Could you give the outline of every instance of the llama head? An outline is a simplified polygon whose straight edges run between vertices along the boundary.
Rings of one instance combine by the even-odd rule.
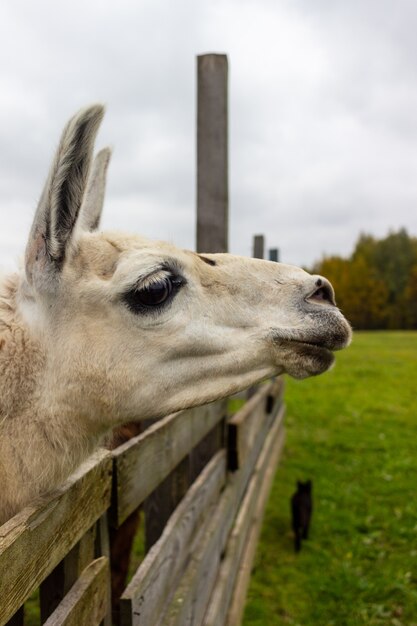
[[[336,306],[332,287],[325,278],[310,275],[297,267],[225,254],[199,254],[133,235],[97,232],[103,198],[109,150],[100,152],[91,168],[94,139],[103,115],[102,106],[93,106],[78,113],[65,128],[38,207],[26,250],[26,278],[20,299],[22,316],[44,346],[47,366],[45,383],[57,406],[66,406],[108,426],[112,423],[158,415],[210,401],[244,388],[269,376],[285,372],[300,378],[325,372],[333,362],[332,351],[345,347],[350,341],[350,327]]]

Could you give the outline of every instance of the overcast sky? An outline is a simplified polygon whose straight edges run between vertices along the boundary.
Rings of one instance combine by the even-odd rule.
[[[26,237],[49,164],[64,123],[78,108],[99,100],[107,104],[107,112],[96,146],[112,145],[114,152],[110,167],[103,228],[125,229],[194,249],[195,217],[195,55],[207,52],[228,53],[230,74],[230,252],[251,255],[252,234],[265,232],[268,247],[279,247],[284,262],[309,265],[325,253],[349,254],[361,230],[383,237],[391,228],[405,227],[417,235],[417,6],[416,0],[123,0],[73,0],[67,3],[48,0],[1,0],[0,11],[0,266],[11,269],[24,249]]]

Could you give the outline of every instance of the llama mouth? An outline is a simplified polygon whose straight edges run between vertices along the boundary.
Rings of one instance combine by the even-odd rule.
[[[299,356],[313,357],[321,361],[327,362],[331,361],[332,363],[334,359],[333,351],[335,349],[327,344],[304,341],[293,340],[289,342],[289,344],[291,349],[296,351]]]
[[[292,339],[288,341],[291,343],[298,344],[304,346],[313,346],[313,347],[329,351],[332,351],[336,349],[338,349],[333,346],[333,344],[329,342],[309,341],[303,339],[301,340],[296,339]]]
[[[327,353],[331,353],[334,351],[339,350],[339,343],[328,342],[324,342],[300,340],[295,340],[290,340],[290,344],[296,344],[301,347],[311,348],[319,352],[321,351]]]
[[[297,346],[308,348],[333,352],[343,349],[349,345],[351,341],[352,335],[351,327],[344,317],[337,311],[336,315],[326,315],[322,323],[326,322],[326,331],[324,332],[320,327],[316,328],[313,327],[301,333],[298,329],[283,328],[279,329],[272,329],[271,337],[275,344]]]
[[[340,350],[347,346],[350,341],[350,336],[344,333],[335,332],[326,337],[313,337],[309,338],[293,336],[290,334],[273,333],[272,337],[275,344],[278,344],[282,346],[295,346],[314,349],[318,351],[331,352]]]
[[[335,360],[333,352],[334,346],[333,342],[325,341],[315,341],[300,339],[284,338],[275,336],[274,341],[274,345],[279,351],[279,359],[282,366],[287,373],[291,376],[298,379],[319,375],[331,368]]]

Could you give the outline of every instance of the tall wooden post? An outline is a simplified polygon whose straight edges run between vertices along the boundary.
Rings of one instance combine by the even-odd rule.
[[[253,245],[253,257],[256,258],[260,259],[264,259],[264,248],[265,250],[264,236],[262,235],[256,235],[254,236]]]
[[[226,55],[218,54],[206,54],[197,57],[197,218],[197,237],[196,247],[198,252],[218,253],[228,251],[228,98],[227,94],[228,78],[228,61]]]

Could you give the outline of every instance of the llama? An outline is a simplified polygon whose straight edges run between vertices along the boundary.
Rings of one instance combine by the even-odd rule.
[[[233,394],[268,377],[286,372],[297,379],[326,372],[333,362],[333,351],[345,347],[350,342],[350,327],[336,306],[330,282],[293,266],[224,254],[199,254],[130,234],[97,231],[110,151],[106,149],[98,155],[90,173],[95,137],[105,111],[101,105],[93,105],[77,113],[65,127],[38,206],[27,244],[24,267],[0,282],[0,524],[26,505],[57,488],[95,450],[113,427],[130,421],[157,417]]]

